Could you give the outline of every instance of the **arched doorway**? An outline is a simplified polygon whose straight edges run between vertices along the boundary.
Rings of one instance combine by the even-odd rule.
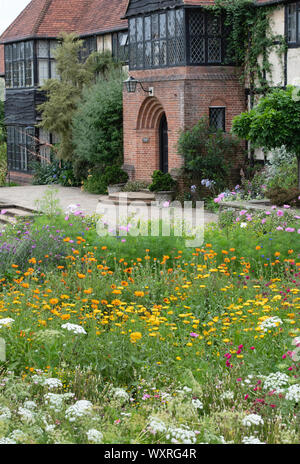
[[[165,113],[163,113],[163,114],[160,121],[159,128],[159,163],[160,169],[163,173],[167,173],[168,171],[168,126],[167,119]]]

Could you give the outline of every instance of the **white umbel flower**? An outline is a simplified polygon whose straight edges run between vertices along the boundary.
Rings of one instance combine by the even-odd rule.
[[[66,417],[70,422],[74,422],[77,419],[89,414],[91,411],[93,406],[91,402],[86,400],[79,400],[73,405],[69,407],[66,411]]]
[[[21,417],[21,420],[26,423],[34,423],[35,421],[35,413],[34,413],[30,410],[26,408],[20,407],[19,406],[18,413]]]
[[[37,404],[33,401],[28,401],[30,400],[26,401],[25,401],[23,405],[24,407],[25,408],[31,410],[33,410],[37,408]]]
[[[291,385],[288,389],[285,398],[290,401],[294,401],[295,403],[299,403],[300,401],[300,385],[298,384],[294,384],[296,385]]]
[[[198,399],[192,399],[192,404],[195,409],[203,409],[203,403]]]
[[[286,387],[289,382],[290,378],[289,376],[281,372],[275,372],[277,373],[272,373],[266,377],[265,376],[263,386],[264,390],[272,391],[270,390],[276,390],[277,393],[281,393],[284,391],[283,388]]]
[[[167,428],[165,424],[161,419],[154,417],[150,417],[150,421],[148,427],[148,428],[153,435],[154,435],[157,433],[162,433],[167,431]]]
[[[97,444],[102,442],[103,438],[103,434],[99,431],[95,429],[89,429],[87,433],[87,437],[89,442]]]
[[[115,388],[113,391],[113,396],[116,400],[117,399],[125,401],[128,401],[130,396],[129,395],[124,389],[120,388]]]
[[[0,319],[0,328],[6,326],[10,327],[11,325],[14,321],[14,319],[10,318],[2,318],[4,319]]]
[[[62,328],[74,333],[75,334],[85,334],[87,333],[83,327],[79,325],[75,324],[67,323],[61,326]]]
[[[243,444],[264,444],[266,443],[262,442],[257,438],[253,436],[248,436],[250,437],[244,437],[242,441]]]
[[[5,406],[1,407],[0,408],[0,420],[4,421],[5,420],[9,420],[11,417],[11,412],[9,408]]]
[[[230,400],[234,399],[234,392],[230,391],[225,391],[227,392],[223,392],[220,396],[221,399],[224,400]]]
[[[264,422],[261,416],[256,414],[249,414],[242,420],[242,424],[245,426],[250,427],[253,425],[263,425],[264,423]]]
[[[59,379],[55,378],[46,378],[44,381],[44,386],[48,387],[49,389],[53,389],[58,388],[63,386],[62,382]]]
[[[15,442],[14,440],[7,437],[4,437],[0,438],[0,444],[16,444],[16,440]]]

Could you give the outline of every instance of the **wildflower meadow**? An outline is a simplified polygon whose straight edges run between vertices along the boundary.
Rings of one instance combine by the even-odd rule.
[[[184,237],[99,236],[96,231],[98,217],[85,217],[79,209],[40,215],[6,228],[0,236],[0,444],[37,444],[297,444],[300,437],[300,395],[299,372],[300,346],[300,218],[288,208],[274,208],[256,215],[247,211],[224,214],[219,223],[206,225],[203,244],[197,248],[186,248]]]

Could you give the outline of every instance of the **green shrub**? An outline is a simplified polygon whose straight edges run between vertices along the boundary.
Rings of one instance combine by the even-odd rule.
[[[300,201],[299,199],[300,195],[300,191],[296,188],[288,189],[281,187],[273,187],[266,192],[267,198],[269,198],[271,201],[273,205],[281,206],[286,204],[295,207],[300,207]]]
[[[124,77],[123,72],[114,70],[108,74],[107,80],[99,79],[96,84],[84,90],[82,100],[73,118],[73,140],[75,148],[74,153],[76,157],[89,163],[93,166],[103,166],[121,161],[123,153],[123,115],[122,88]]]
[[[207,119],[203,118],[191,129],[181,133],[178,144],[178,151],[184,160],[184,169],[190,176],[193,184],[200,185],[202,179],[206,179],[213,180],[216,184],[216,190],[225,189],[230,172],[230,168],[232,161],[240,150],[239,143],[234,137],[229,134],[225,134],[222,130],[216,130],[210,127]]]
[[[32,168],[34,177],[33,182],[34,185],[42,185],[59,184],[65,186],[76,186],[80,184],[75,178],[73,172],[72,164],[69,162],[64,162],[55,160],[48,164],[43,164],[39,162],[34,162],[30,164]]]
[[[7,149],[6,144],[4,140],[4,130],[3,132],[0,126],[0,186],[4,186],[6,181],[7,167]]]
[[[149,185],[149,190],[153,192],[162,191],[173,191],[176,185],[176,182],[169,173],[164,173],[159,170],[157,170],[153,172],[152,177],[152,182],[150,186]]]
[[[145,181],[128,181],[122,190],[125,192],[138,192],[145,189],[148,189],[149,185],[149,183]]]
[[[105,168],[104,175],[103,174],[104,182],[105,182],[107,186],[113,184],[115,184],[126,183],[128,179],[128,174],[118,166],[116,165],[112,165],[114,166],[109,166]]]

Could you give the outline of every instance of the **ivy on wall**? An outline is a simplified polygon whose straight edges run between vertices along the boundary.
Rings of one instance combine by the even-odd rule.
[[[274,34],[272,30],[271,19],[271,13],[279,6],[273,6],[257,7],[253,0],[216,0],[215,5],[206,7],[218,14],[225,14],[225,24],[229,31],[227,50],[228,61],[240,66],[243,70],[242,74],[242,78],[248,81],[248,85],[251,93],[265,93],[270,86],[270,76],[272,80],[272,65],[269,59],[270,54],[274,49],[281,58],[287,46],[285,36]]]

